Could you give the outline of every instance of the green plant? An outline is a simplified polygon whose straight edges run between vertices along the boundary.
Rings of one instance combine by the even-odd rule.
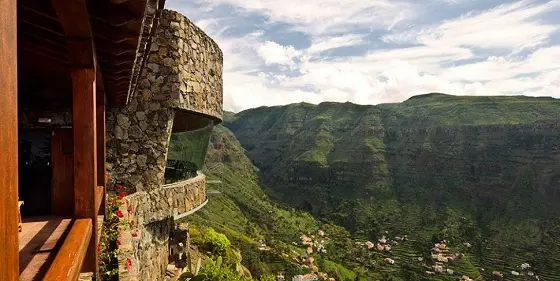
[[[210,250],[213,254],[225,255],[227,250],[227,249],[231,247],[231,243],[227,237],[224,234],[217,232],[212,228],[208,228],[204,233],[204,237],[205,247]]]
[[[98,248],[100,263],[99,270],[99,274],[104,281],[114,281],[118,280],[118,259],[119,251],[118,247],[121,243],[119,239],[119,226],[127,225],[130,223],[123,219],[124,216],[120,208],[125,204],[123,199],[126,193],[122,192],[124,186],[120,185],[115,186],[119,192],[119,195],[107,195],[106,214],[103,224],[103,231],[102,231]],[[132,261],[129,257],[124,267],[130,269]]]

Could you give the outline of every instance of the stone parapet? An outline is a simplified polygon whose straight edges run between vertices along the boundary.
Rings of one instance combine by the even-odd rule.
[[[191,111],[210,116],[218,122],[222,120],[223,108],[223,84],[222,80],[223,64],[222,52],[216,43],[200,29],[184,16],[174,11],[165,10],[161,16],[159,28],[156,32],[146,67],[141,79],[136,93],[141,99],[162,101],[164,106]]]
[[[165,185],[149,192],[137,192],[123,198],[125,203],[121,209],[125,220],[129,221],[130,225],[124,226],[119,229],[120,246],[119,263],[120,280],[130,281],[145,280],[162,280],[167,269],[169,250],[169,240],[174,222],[174,217],[195,209],[206,202],[205,175],[199,173],[197,177],[171,184]],[[126,269],[126,263],[130,263],[130,269]]]
[[[189,211],[204,203],[206,200],[205,175],[200,173],[198,176],[187,180],[166,185],[149,192],[137,192],[124,198],[127,204],[131,206],[134,211],[135,223],[140,225],[144,225],[176,216]]]

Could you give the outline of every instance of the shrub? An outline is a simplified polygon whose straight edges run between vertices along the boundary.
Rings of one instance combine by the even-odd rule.
[[[231,243],[227,237],[224,234],[216,232],[213,228],[208,228],[204,233],[202,238],[202,242],[203,242],[201,246],[206,250],[211,252],[211,253],[219,255],[224,256],[226,255],[226,251],[231,248]]]

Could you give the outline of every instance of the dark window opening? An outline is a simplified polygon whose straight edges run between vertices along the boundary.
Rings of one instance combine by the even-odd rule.
[[[167,163],[165,171],[165,183],[168,184],[192,178],[197,176],[198,171],[202,170],[210,138],[214,124],[213,120],[209,118],[195,114],[178,111],[176,111],[168,150]]]
[[[19,137],[19,184],[18,188],[19,200],[24,202],[25,205],[21,209],[22,216],[31,216],[46,215],[50,214],[51,206],[51,183],[52,179],[51,156],[51,130],[20,130]]]

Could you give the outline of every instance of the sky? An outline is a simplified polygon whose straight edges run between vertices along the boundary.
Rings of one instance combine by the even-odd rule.
[[[316,103],[327,101],[374,104],[404,101],[414,95],[436,92],[458,95],[519,95],[560,97],[560,0],[537,0],[515,1],[491,0],[166,0],[166,8],[179,11],[200,27],[218,43],[224,54],[224,109],[237,112],[250,108],[303,102]]]

